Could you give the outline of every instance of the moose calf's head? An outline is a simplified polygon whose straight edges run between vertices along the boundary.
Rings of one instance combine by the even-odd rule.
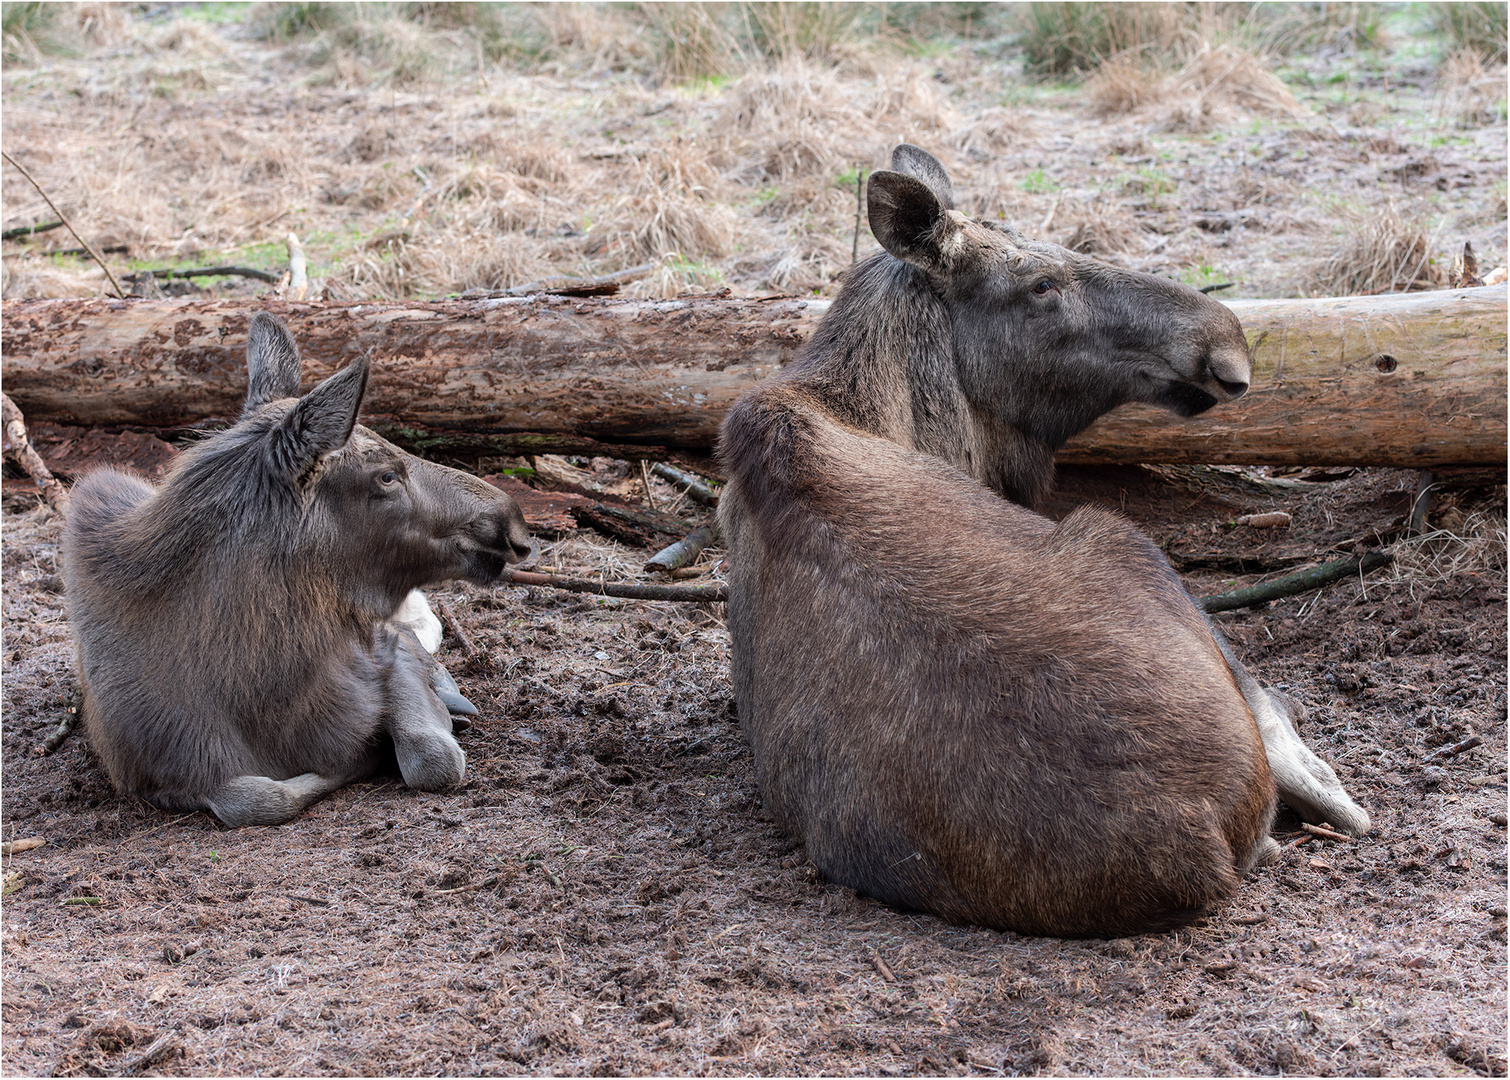
[[[954,209],[951,182],[941,165],[923,150],[905,144],[894,151],[891,171],[876,171],[869,180],[870,229],[885,250],[903,263],[871,264],[870,271],[919,275],[946,309],[959,387],[974,409],[983,411],[1055,448],[1106,411],[1130,400],[1155,404],[1189,417],[1245,393],[1250,379],[1249,351],[1239,321],[1225,306],[1181,284],[1151,275],[1116,268],[1054,244],[1029,240],[1011,226],[967,217]]]
[[[248,347],[249,389],[240,424],[205,447],[206,454],[223,456],[226,469],[247,470],[247,450],[253,450],[254,465],[243,486],[293,513],[245,515],[247,526],[292,530],[286,541],[291,552],[310,558],[379,613],[388,615],[411,589],[458,577],[488,585],[509,565],[524,560],[533,550],[523,517],[514,500],[476,477],[414,457],[356,422],[368,379],[369,361],[361,358],[297,399],[301,360],[288,328],[270,314],[258,313],[251,322]],[[228,491],[214,482],[215,469],[205,469],[207,491]]]

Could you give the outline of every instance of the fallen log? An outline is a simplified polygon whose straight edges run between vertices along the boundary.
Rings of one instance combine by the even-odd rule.
[[[369,424],[418,452],[489,455],[565,452],[644,456],[662,448],[707,449],[731,401],[792,358],[828,307],[827,300],[691,298],[664,301],[527,297],[398,304],[257,303],[288,321],[304,352],[309,380],[319,379],[361,354],[376,358],[367,404]],[[1255,351],[1250,394],[1185,423],[1150,407],[1124,406],[1069,442],[1059,457],[1065,463],[1347,464],[1425,468],[1437,465],[1501,465],[1506,453],[1506,287],[1496,286],[1404,295],[1314,300],[1231,301]],[[170,430],[234,419],[244,396],[243,354],[252,306],[240,301],[188,298],[173,300],[6,300],[0,339],[6,390],[33,421]]]

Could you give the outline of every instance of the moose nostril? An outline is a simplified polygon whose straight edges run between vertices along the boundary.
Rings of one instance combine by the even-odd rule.
[[[1247,390],[1249,386],[1248,381],[1235,381],[1224,379],[1219,376],[1214,376],[1215,380],[1228,395],[1232,398],[1236,398],[1242,396]]]

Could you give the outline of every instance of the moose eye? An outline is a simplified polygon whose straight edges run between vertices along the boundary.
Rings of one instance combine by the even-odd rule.
[[[385,485],[392,485],[398,481],[398,476],[396,472],[392,470],[387,470],[379,478],[381,483]]]
[[[1050,280],[1045,279],[1039,281],[1033,286],[1032,291],[1035,295],[1043,296],[1055,290],[1056,286],[1054,282]]]

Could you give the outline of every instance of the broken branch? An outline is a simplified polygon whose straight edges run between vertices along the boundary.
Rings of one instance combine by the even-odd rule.
[[[646,570],[670,572],[680,569],[696,559],[701,552],[716,536],[716,528],[712,526],[701,526],[684,538],[656,553],[645,565]]]
[[[36,749],[37,755],[44,756],[53,753],[72,732],[78,723],[82,700],[81,691],[75,689],[66,712],[57,727]]]
[[[572,592],[628,599],[699,603],[726,602],[727,592],[724,586],[680,586],[626,583],[610,584],[523,571],[512,570],[507,573],[512,584],[543,586]]]
[[[653,473],[680,489],[686,491],[689,497],[700,504],[712,506],[717,505],[720,494],[697,476],[663,462],[657,462],[650,468]]]
[[[1332,562],[1240,589],[1196,598],[1200,606],[1207,614],[1254,606],[1323,587],[1356,574],[1360,575],[1389,564],[1393,556],[1381,551],[1370,551],[1360,557]]]
[[[0,421],[3,425],[3,440],[0,444],[0,453],[16,462],[36,483],[43,498],[52,509],[59,512],[66,512],[70,504],[70,494],[60,481],[56,479],[28,439],[24,419],[18,407],[4,394],[0,392]]]
[[[162,269],[143,270],[128,276],[127,280],[133,282],[142,281],[149,277],[167,279],[179,278],[188,279],[196,277],[217,276],[240,276],[275,284],[279,281],[279,277],[267,272],[251,268],[232,266],[219,266],[206,268],[196,268],[184,270]]]
[[[1479,735],[1473,735],[1457,743],[1441,747],[1422,758],[1423,763],[1454,757],[1466,751],[1482,744],[1483,740]]]
[[[50,231],[64,226],[62,221],[54,221],[28,226],[23,226],[10,229],[0,233],[0,240],[12,240],[24,236],[29,236],[38,233]]]

